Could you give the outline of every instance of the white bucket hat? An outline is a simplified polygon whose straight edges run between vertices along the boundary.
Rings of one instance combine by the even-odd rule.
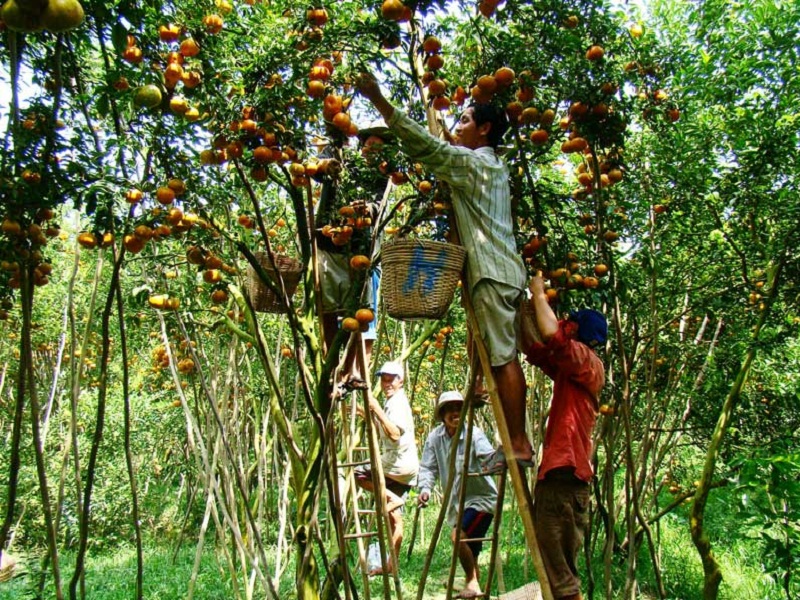
[[[461,393],[457,391],[446,391],[439,396],[435,410],[435,416],[436,420],[442,420],[441,413],[443,407],[448,404],[457,402],[462,404],[464,400]]]

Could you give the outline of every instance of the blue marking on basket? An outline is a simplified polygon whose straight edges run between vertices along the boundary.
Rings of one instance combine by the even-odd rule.
[[[445,250],[441,250],[436,259],[427,259],[424,255],[424,249],[421,247],[416,248],[409,264],[409,270],[408,277],[403,287],[403,292],[407,294],[414,291],[417,287],[418,279],[420,291],[424,294],[430,293],[434,288],[442,271],[441,266],[445,263],[446,254]]]

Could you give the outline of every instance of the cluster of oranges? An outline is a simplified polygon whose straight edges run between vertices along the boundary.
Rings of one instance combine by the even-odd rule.
[[[28,261],[34,266],[33,273],[33,283],[38,286],[43,286],[49,283],[49,277],[52,271],[52,264],[43,261],[42,249],[46,246],[49,240],[60,235],[60,230],[56,224],[52,223],[54,212],[48,208],[43,208],[37,211],[30,223],[26,226],[18,219],[7,216],[0,225],[0,233],[10,241],[14,252],[14,260],[6,260],[0,261],[0,269],[9,273],[8,288],[17,289],[21,286],[21,263]]]
[[[420,348],[420,353],[422,354],[427,353],[431,346],[436,350],[443,350],[445,346],[446,338],[454,332],[454,328],[448,325],[441,328],[433,337],[433,342],[429,339],[424,340]],[[435,352],[427,355],[427,360],[434,363],[437,359]],[[453,355],[458,360],[460,356]]]
[[[410,20],[413,14],[411,8],[403,4],[402,0],[383,0],[381,7],[381,13],[384,19],[397,22],[406,22]]]
[[[337,246],[345,246],[350,240],[353,234],[354,230],[369,228],[373,222],[368,214],[368,208],[365,203],[356,205],[347,205],[340,208],[338,213],[339,217],[338,223],[334,224],[327,224],[322,227],[320,232],[326,237],[330,238],[332,243]],[[370,266],[356,268],[351,262],[351,266],[357,271]]]
[[[186,37],[178,43],[183,31],[181,27],[175,24],[170,23],[159,26],[158,33],[160,41],[168,45],[169,49],[163,57],[163,85],[170,94],[169,107],[172,112],[192,122],[200,119],[202,115],[197,107],[190,106],[189,102],[182,95],[174,95],[174,91],[179,83],[186,89],[193,89],[202,82],[201,72],[196,68],[189,68],[188,59],[198,56],[200,52],[200,46],[192,36]],[[137,87],[132,100],[137,107],[152,108],[161,106],[163,98],[160,87],[151,83]],[[127,35],[126,49],[122,53],[123,60],[134,65],[143,63],[144,55],[135,36]],[[130,87],[126,78],[122,77],[114,83],[115,90],[124,91]],[[218,15],[212,15],[215,17],[221,20]]]
[[[201,165],[206,166],[220,165],[232,159],[244,158],[246,149],[254,146],[250,156],[251,163],[250,176],[256,182],[266,182],[269,177],[267,169],[269,164],[284,164],[297,162],[298,156],[296,150],[289,145],[281,145],[279,137],[283,131],[282,125],[275,123],[275,116],[271,112],[260,116],[253,106],[244,106],[241,112],[242,118],[228,123],[228,132],[219,134],[214,137],[211,148],[203,149],[199,155]],[[300,180],[297,184],[306,184],[305,180]]]
[[[212,290],[210,296],[212,303],[216,305],[224,304],[228,299],[228,293],[224,281],[225,275],[235,275],[237,272],[236,268],[227,264],[218,256],[211,252],[199,246],[193,245],[187,249],[186,256],[189,263],[200,267],[202,271],[202,277],[204,282],[212,286]]]
[[[594,168],[595,164],[594,156],[590,155],[584,155],[583,160],[577,165],[575,172],[576,178],[581,187],[573,191],[573,197],[577,200],[583,199],[597,187],[604,188],[618,183],[623,180],[624,175],[619,163],[621,163],[617,154],[600,157],[597,163],[597,169]]]
[[[563,266],[546,271],[546,276],[549,280],[550,286],[546,291],[548,299],[551,303],[557,301],[560,290],[586,289],[595,289],[599,287],[601,279],[609,273],[609,267],[603,263],[595,263],[590,274],[585,275],[580,272],[583,266],[575,252],[567,252],[562,262]],[[543,264],[538,255],[547,244],[547,237],[533,234],[523,248],[523,257],[526,263],[537,269],[541,269]]]

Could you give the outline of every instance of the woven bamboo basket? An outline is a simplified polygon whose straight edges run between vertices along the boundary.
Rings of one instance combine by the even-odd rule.
[[[260,312],[281,313],[286,312],[279,297],[265,284],[261,280],[252,265],[248,265],[247,273],[249,294],[255,310]],[[302,263],[296,259],[284,256],[275,256],[275,265],[283,280],[288,297],[291,298],[297,289],[303,270]],[[279,282],[276,271],[267,253],[259,252],[254,255],[261,266],[279,287]]]
[[[463,247],[443,242],[413,239],[399,239],[384,243],[382,250],[382,296],[387,313],[393,318],[405,320],[418,319],[439,319],[446,313],[454,295],[462,270],[467,253]]]

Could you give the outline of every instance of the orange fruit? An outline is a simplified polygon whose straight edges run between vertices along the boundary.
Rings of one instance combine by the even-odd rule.
[[[435,79],[429,83],[428,88],[429,93],[434,96],[438,96],[443,95],[446,91],[446,85],[444,81],[440,79]]]
[[[441,44],[439,40],[434,36],[427,36],[423,42],[423,49],[426,53],[431,54],[438,53],[441,49]]]
[[[142,62],[144,57],[142,52],[140,48],[136,46],[126,48],[122,54],[122,59],[132,64],[137,64]]]
[[[355,255],[349,260],[350,268],[356,271],[366,270],[370,267],[371,263],[369,257],[362,255]]]
[[[482,91],[488,94],[495,92],[498,86],[498,83],[494,76],[490,75],[485,75],[478,78],[477,85]]]
[[[501,88],[506,88],[513,84],[516,76],[514,71],[508,67],[501,67],[494,73],[494,77],[498,86]]]
[[[594,266],[594,272],[598,277],[602,277],[606,275],[608,272],[608,266],[602,263],[599,263]]]
[[[97,245],[97,240],[95,235],[91,232],[81,232],[77,237],[78,244],[84,248],[89,249],[94,249]],[[8,230],[6,228],[6,221],[4,221],[3,226],[3,231],[8,234]],[[16,227],[19,227],[18,223]]]
[[[328,14],[325,8],[319,7],[317,8],[309,8],[306,12],[306,18],[308,22],[315,26],[321,27],[327,23],[328,19]]]
[[[524,111],[522,103],[518,101],[512,101],[506,104],[505,110],[509,120],[514,121],[518,121]]]
[[[169,24],[167,25],[161,25],[158,29],[159,39],[164,42],[168,43],[173,42],[177,40],[180,34],[180,27],[174,24]]]
[[[80,3],[76,0],[48,0],[40,17],[42,26],[49,31],[56,33],[64,32],[78,27],[84,21],[84,11]]]
[[[167,294],[158,294],[149,296],[148,301],[149,304],[152,308],[161,309],[165,308],[168,298]]]
[[[443,57],[439,54],[429,55],[426,62],[427,68],[431,71],[436,71],[440,69],[444,66],[444,61]]]
[[[353,332],[360,330],[360,324],[358,320],[351,317],[347,317],[342,320],[341,324],[341,328],[346,331]]]
[[[599,285],[599,281],[596,277],[588,276],[583,279],[583,284],[584,288],[589,289],[596,289]]]
[[[360,325],[370,324],[375,318],[374,312],[368,308],[362,308],[357,310],[355,314],[355,318]]]
[[[433,100],[432,105],[434,109],[442,111],[449,110],[451,104],[450,99],[446,96],[436,96]]]
[[[133,103],[136,107],[143,108],[154,108],[160,105],[162,100],[161,90],[157,86],[152,84],[148,84],[137,88],[134,93],[133,99]]]
[[[381,12],[383,17],[388,20],[397,21],[403,16],[405,9],[404,4],[399,0],[384,0],[381,6]]]
[[[156,199],[160,204],[165,205],[171,204],[176,198],[176,194],[174,190],[169,187],[163,186],[157,189],[156,195]]]
[[[143,192],[138,189],[132,189],[126,192],[125,199],[130,204],[136,204],[140,202],[143,198]]]
[[[602,46],[596,45],[592,45],[586,52],[586,58],[591,61],[598,61],[603,58],[604,54],[604,50]]]
[[[192,57],[198,55],[200,51],[200,48],[196,41],[192,38],[187,38],[181,42],[179,51],[182,56],[187,57]]]
[[[181,196],[186,190],[185,184],[182,179],[176,178],[170,178],[166,186],[173,191],[176,196]]]
[[[538,129],[533,131],[530,135],[530,139],[533,144],[537,146],[543,145],[547,143],[549,139],[549,134],[547,130],[543,129]]]
[[[228,298],[228,293],[223,289],[215,289],[211,294],[211,299],[212,303],[217,304],[222,304],[226,302]]]
[[[308,84],[306,92],[310,97],[315,98],[322,98],[325,94],[325,85],[323,81],[319,80],[310,80]]]
[[[222,279],[222,272],[218,269],[210,269],[203,272],[203,280],[207,283],[211,284],[220,282]]]
[[[144,247],[147,241],[135,235],[128,234],[124,236],[123,243],[127,251],[133,254],[139,253]]]

